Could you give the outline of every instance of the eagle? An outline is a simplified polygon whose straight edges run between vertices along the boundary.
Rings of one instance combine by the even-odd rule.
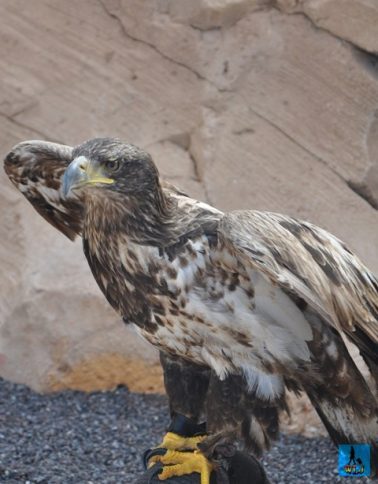
[[[141,149],[118,139],[96,138],[74,147],[43,141],[27,141],[17,144],[5,157],[4,168],[11,181],[47,221],[70,239],[81,236],[84,252],[94,277],[107,300],[118,312],[125,323],[134,325],[141,336],[159,349],[172,421],[159,447],[166,451],[152,456],[150,461],[164,464],[160,479],[198,472],[201,476],[201,484],[208,484],[212,470],[235,442],[242,441],[250,452],[258,457],[278,435],[280,411],[287,410],[285,395],[287,390],[306,393],[335,444],[364,443],[371,445],[373,476],[378,462],[378,279],[339,239],[313,224],[280,214],[251,210],[224,212],[191,197],[162,179],[150,155]],[[369,378],[363,375],[348,352],[347,339],[357,346],[369,372]]]

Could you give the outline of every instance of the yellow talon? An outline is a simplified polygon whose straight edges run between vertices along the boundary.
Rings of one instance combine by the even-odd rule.
[[[183,437],[179,435],[172,432],[168,432],[164,437],[162,443],[158,447],[164,448],[170,450],[197,450],[197,445],[203,441],[206,437],[206,435],[197,436],[193,437]]]
[[[155,455],[149,460],[154,463],[159,462],[163,464],[163,470],[159,475],[159,479],[164,480],[174,476],[180,476],[190,474],[195,472],[200,474],[201,478],[201,484],[210,484],[210,475],[213,468],[212,464],[207,459],[200,451],[188,452],[181,452],[174,450],[168,450],[164,456]]]

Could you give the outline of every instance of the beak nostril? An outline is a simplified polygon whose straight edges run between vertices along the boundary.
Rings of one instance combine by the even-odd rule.
[[[75,167],[76,165],[76,170],[77,170],[82,173],[85,173],[88,167],[88,165],[89,163],[87,158],[83,156],[78,156],[74,161]]]

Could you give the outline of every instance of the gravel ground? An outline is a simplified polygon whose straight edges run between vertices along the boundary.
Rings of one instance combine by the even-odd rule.
[[[133,394],[125,388],[120,388],[113,392],[87,394],[79,392],[68,392],[51,395],[39,395],[23,386],[9,383],[0,379],[0,483],[49,484],[61,483],[78,484],[132,484],[142,472],[141,455],[144,450],[159,442],[168,420],[166,400],[163,396]],[[268,474],[274,484],[313,484],[321,482],[331,483],[346,482],[337,476],[337,454],[327,438],[309,439],[299,436],[284,435],[263,460]],[[362,479],[351,479],[353,484],[369,481]]]

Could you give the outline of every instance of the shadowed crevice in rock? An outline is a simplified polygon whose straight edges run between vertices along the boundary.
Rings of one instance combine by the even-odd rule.
[[[354,54],[357,60],[361,65],[365,69],[376,79],[378,80],[378,53],[370,53],[362,49],[357,46],[354,46]]]
[[[370,206],[376,210],[378,210],[378,205],[377,194],[373,193],[369,186],[368,186],[362,182],[358,182],[348,181],[347,184],[351,190],[367,202]]]

